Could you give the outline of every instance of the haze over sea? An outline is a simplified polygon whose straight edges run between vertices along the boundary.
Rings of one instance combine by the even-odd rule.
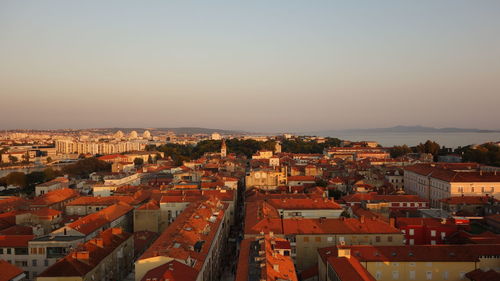
[[[436,142],[443,146],[454,148],[471,144],[480,144],[488,142],[496,142],[500,141],[500,132],[488,133],[465,132],[455,133],[424,133],[420,132],[416,133],[408,132],[403,133],[389,132],[380,133],[380,132],[367,133],[345,132],[336,132],[327,136],[348,140],[355,141],[369,140],[367,141],[377,141],[383,146],[390,146],[406,144],[410,146],[418,145],[418,144],[427,140],[431,140]]]

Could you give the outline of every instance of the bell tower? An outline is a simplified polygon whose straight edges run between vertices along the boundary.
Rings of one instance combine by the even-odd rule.
[[[225,141],[225,139],[222,139],[222,141],[220,153],[222,158],[226,157],[227,155],[227,147]]]

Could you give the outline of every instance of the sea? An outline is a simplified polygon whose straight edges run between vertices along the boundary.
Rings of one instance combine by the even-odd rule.
[[[384,147],[388,147],[396,145],[401,145],[405,144],[409,146],[414,146],[429,140],[434,141],[443,146],[443,145],[450,148],[456,148],[460,146],[465,146],[475,144],[482,144],[488,142],[500,142],[500,132],[490,133],[463,132],[451,133],[418,133],[414,132],[410,133],[403,133],[389,132],[381,133],[379,132],[375,133],[337,132],[334,134],[328,136],[335,137],[343,140],[360,141],[375,141]]]

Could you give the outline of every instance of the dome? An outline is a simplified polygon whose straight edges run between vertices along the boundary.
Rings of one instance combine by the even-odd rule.
[[[131,131],[129,135],[129,138],[132,139],[137,139],[138,135],[136,131]]]
[[[150,139],[151,138],[151,134],[147,129],[145,132],[144,130],[143,137],[145,139]]]
[[[123,138],[124,135],[122,131],[118,131],[113,135],[115,139],[116,138],[119,139]]]

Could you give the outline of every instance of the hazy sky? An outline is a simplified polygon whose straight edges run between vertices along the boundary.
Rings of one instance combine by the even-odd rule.
[[[500,0],[340,1],[272,1],[101,1],[13,1],[0,0],[0,128],[163,127],[193,126],[260,131],[308,131],[324,129],[365,128],[401,125],[450,126],[500,129]]]

